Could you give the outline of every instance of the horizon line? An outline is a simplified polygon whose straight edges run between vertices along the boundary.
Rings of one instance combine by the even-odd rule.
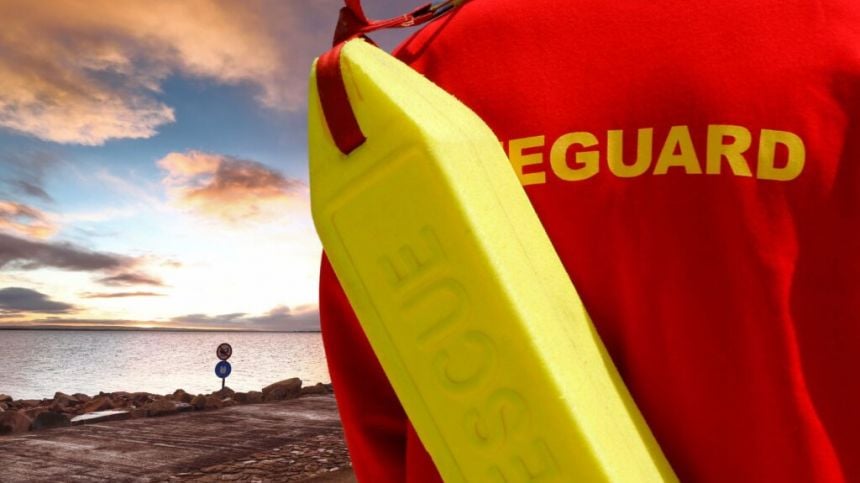
[[[248,332],[271,333],[320,333],[320,330],[291,330],[287,329],[283,330],[260,329],[206,328],[181,328],[159,327],[135,327],[113,326],[45,326],[10,326],[0,325],[0,330],[34,330],[57,331],[143,331],[150,332],[154,331],[163,332]]]

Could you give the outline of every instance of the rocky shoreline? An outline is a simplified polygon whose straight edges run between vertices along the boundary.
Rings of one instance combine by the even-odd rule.
[[[93,396],[79,393],[68,395],[58,391],[52,399],[32,400],[16,400],[6,394],[0,394],[0,435],[115,420],[155,417],[190,411],[204,411],[239,405],[278,401],[297,398],[306,395],[333,394],[331,384],[319,383],[313,386],[303,387],[300,378],[290,378],[267,386],[258,391],[236,392],[228,387],[212,393],[192,395],[179,388],[171,394],[161,395],[144,392],[124,392],[100,393]]]

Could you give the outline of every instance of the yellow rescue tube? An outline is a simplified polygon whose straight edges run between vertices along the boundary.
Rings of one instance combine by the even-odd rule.
[[[589,481],[652,482],[677,480],[615,369],[553,247],[492,131],[470,109],[400,61],[359,39],[343,46],[340,64],[348,98],[366,142],[346,156],[335,145],[323,115],[314,73],[310,82],[309,143],[312,210],[316,228],[333,267],[384,370],[421,439],[444,479],[449,482]]]

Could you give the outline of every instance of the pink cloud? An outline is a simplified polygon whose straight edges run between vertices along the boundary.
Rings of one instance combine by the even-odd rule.
[[[313,54],[325,48],[329,33],[327,27],[334,20],[339,2],[335,0],[315,1],[254,0],[242,2],[207,0],[126,0],[119,2],[110,0],[33,2],[21,0],[0,1],[0,18],[4,19],[0,36],[0,126],[54,142],[98,145],[112,139],[152,137],[160,127],[175,120],[173,109],[159,98],[161,84],[172,75],[190,76],[228,85],[247,85],[253,87],[256,99],[267,108],[295,110],[304,104],[306,76]]]
[[[161,293],[142,291],[137,291],[133,292],[113,292],[85,293],[81,295],[84,298],[95,298],[106,299],[119,298],[142,297],[156,297],[165,296],[165,294]]]
[[[288,178],[264,164],[223,155],[192,151],[187,153],[170,153],[159,161],[158,165],[168,173],[163,181],[176,204],[193,212],[232,223],[254,220],[261,220],[283,215],[285,210],[296,202],[305,200],[307,188],[302,181]]]
[[[110,286],[128,286],[141,285],[162,286],[164,285],[162,281],[150,275],[137,272],[123,272],[98,279],[98,282]]]
[[[0,200],[0,230],[4,230],[18,234],[41,239],[49,238],[56,233],[58,227],[50,215],[36,208],[18,202]]]

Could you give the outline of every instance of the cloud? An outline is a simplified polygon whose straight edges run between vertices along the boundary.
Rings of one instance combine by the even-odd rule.
[[[45,313],[70,313],[76,309],[73,305],[50,300],[46,295],[34,290],[20,287],[9,287],[0,290],[0,313],[5,317],[16,315],[21,315],[26,312]]]
[[[0,1],[0,18],[4,19],[0,40],[0,126],[53,142],[98,145],[110,139],[149,138],[162,126],[175,120],[174,110],[162,100],[161,87],[166,78],[175,75],[198,78],[226,85],[246,85],[254,87],[257,100],[265,107],[296,110],[304,103],[306,76],[313,54],[325,50],[340,2],[335,0],[315,1],[255,0],[243,2],[208,0],[127,0],[120,2],[110,0],[33,2],[22,0]]]
[[[119,255],[92,251],[67,243],[52,243],[40,241],[29,240],[0,233],[0,269],[8,265],[14,268],[29,270],[48,267],[79,271],[107,271],[123,269],[134,265],[134,259]]]
[[[305,305],[300,307],[292,308],[285,306],[279,306],[260,316],[247,318],[247,320],[251,327],[265,327],[274,330],[281,330],[287,327],[291,330],[314,331],[320,330],[320,320],[318,307]]]
[[[168,321],[123,319],[99,319],[52,316],[39,319],[20,320],[4,320],[0,326],[15,327],[37,327],[41,328],[60,327],[99,328],[108,327],[120,329],[148,328],[184,330],[231,330],[254,331],[299,332],[320,332],[319,309],[314,304],[290,308],[285,306],[276,307],[263,315],[253,316],[241,312],[217,315],[197,314],[190,314],[172,318]],[[0,291],[0,319],[23,315],[20,310],[10,311],[5,315],[3,311],[3,291]],[[35,291],[36,296],[29,295],[37,300],[41,294]],[[62,308],[53,307],[60,315]],[[76,310],[71,305],[66,311]],[[59,304],[59,302],[46,301],[50,304]],[[52,313],[56,312],[43,310],[41,312]],[[27,306],[40,306],[34,303]]]
[[[50,170],[55,170],[60,161],[55,155],[45,152],[35,152],[23,153],[17,152],[15,153],[3,153],[0,157],[0,172],[4,183],[11,189],[11,193],[35,198],[45,202],[54,202],[53,198],[46,191],[43,186],[45,175]]]
[[[164,285],[162,281],[146,274],[130,272],[126,272],[98,279],[98,282],[108,286],[122,286],[143,285],[162,286]]]
[[[222,330],[255,331],[314,332],[319,331],[319,312],[316,306],[306,305],[290,309],[284,306],[277,307],[263,315],[253,316],[243,313],[232,313],[216,315],[198,314],[190,314],[173,318],[166,322],[149,320],[113,319],[69,318],[53,316],[40,319],[3,321],[0,326],[31,327],[47,328],[52,327],[105,328],[130,329],[143,327],[178,330]],[[2,311],[0,311],[0,318],[4,318]]]
[[[170,153],[156,163],[169,174],[163,180],[175,204],[199,214],[214,217],[230,223],[234,223],[256,219],[261,220],[283,215],[286,208],[294,201],[306,197],[307,186],[302,181],[285,177],[280,173],[258,162],[239,159],[223,155],[192,151],[185,153]]]
[[[18,202],[0,200],[0,230],[5,230],[23,235],[41,239],[48,238],[57,232],[58,227],[50,215],[33,207]]]
[[[53,201],[52,197],[40,186],[38,186],[30,182],[23,180],[15,180],[10,183],[19,193],[40,199],[49,202]]]
[[[107,328],[120,330],[125,329],[133,329],[143,327],[153,327],[157,325],[157,322],[126,319],[105,319],[75,318],[51,316],[38,319],[21,319],[7,320],[0,323],[0,327],[43,329],[58,328],[67,328],[71,327],[81,329],[91,329],[95,330]],[[0,313],[0,318],[3,318],[2,313]]]
[[[232,313],[219,315],[191,314],[173,318],[169,321],[174,325],[187,328],[243,329],[248,330],[293,331],[320,331],[318,307],[305,305],[291,309],[286,306],[279,306],[262,315],[253,316],[243,313]]]
[[[160,264],[165,267],[176,269],[181,268],[185,265],[183,263],[177,260],[171,259],[161,259]]]
[[[156,180],[144,179],[138,177],[120,176],[112,174],[106,170],[99,170],[93,174],[93,178],[97,180],[113,190],[124,198],[134,200],[141,205],[157,210],[162,209],[163,204],[159,197],[153,193],[159,191],[160,186]]]
[[[82,298],[117,298],[140,297],[144,297],[163,296],[166,294],[152,292],[139,291],[135,292],[124,292],[102,293],[86,293],[82,294]]]
[[[165,286],[161,280],[141,272],[138,267],[145,259],[102,252],[96,252],[65,242],[56,243],[24,239],[0,233],[0,268],[27,270],[33,270],[43,268],[55,268],[74,271],[101,272],[106,275],[96,281],[108,286],[127,286],[140,285]]]

